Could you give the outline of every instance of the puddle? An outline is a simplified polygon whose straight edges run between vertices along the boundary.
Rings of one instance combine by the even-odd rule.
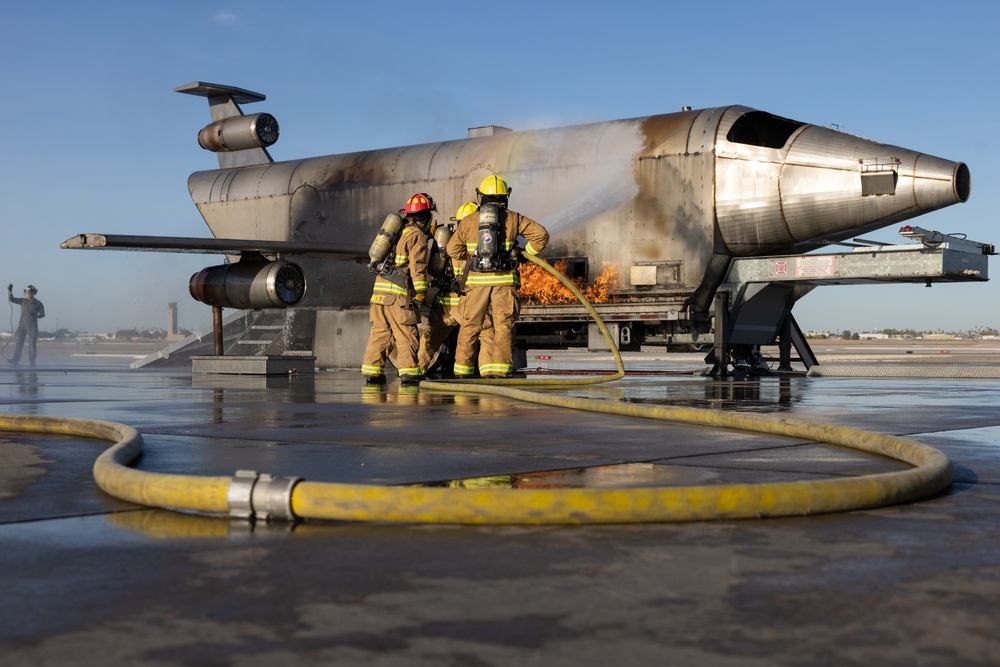
[[[611,488],[664,486],[678,483],[690,476],[690,471],[678,470],[672,467],[647,463],[625,463],[620,464],[546,471],[469,478],[424,484],[418,486],[477,489],[499,488],[520,489],[567,488]]]

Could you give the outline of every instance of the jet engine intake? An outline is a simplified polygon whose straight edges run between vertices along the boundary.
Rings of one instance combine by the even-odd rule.
[[[298,265],[285,261],[241,261],[236,263],[205,268],[191,277],[189,284],[190,295],[196,300],[211,306],[240,309],[280,309],[296,305],[304,296],[306,285],[304,274]]]
[[[230,117],[212,123],[203,128],[198,135],[198,143],[204,149],[214,152],[228,152],[269,147],[277,141],[279,134],[279,127],[275,118],[266,112],[251,115]]]

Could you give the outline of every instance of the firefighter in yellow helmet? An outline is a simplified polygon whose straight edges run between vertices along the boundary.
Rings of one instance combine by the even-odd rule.
[[[397,371],[403,384],[418,384],[423,376],[417,358],[419,341],[418,326],[420,320],[419,307],[425,300],[428,287],[427,276],[428,254],[427,242],[435,208],[433,200],[425,192],[411,196],[401,211],[404,224],[384,261],[370,265],[377,275],[370,303],[370,319],[372,326],[362,366],[362,373],[368,384],[384,384],[386,360],[390,351],[395,347]]]
[[[464,289],[459,308],[460,328],[456,352],[455,373],[457,377],[471,377],[474,371],[475,344],[480,335],[487,312],[492,310],[494,341],[479,369],[482,377],[507,377],[513,373],[512,352],[514,326],[520,311],[518,260],[518,236],[527,240],[524,252],[539,254],[549,241],[549,234],[543,226],[531,219],[507,208],[508,199],[512,190],[500,176],[492,175],[484,179],[477,190],[479,209],[462,219],[447,246],[448,251]]]
[[[438,290],[431,305],[428,320],[428,325],[421,333],[418,358],[420,370],[426,373],[439,349],[449,336],[460,324],[457,315],[460,294],[451,259],[447,254],[445,245],[454,231],[455,225],[470,213],[475,211],[479,206],[473,202],[467,202],[460,206],[451,221],[456,224],[439,227],[434,233],[434,241],[431,245],[430,273],[435,274],[431,280],[431,287]]]
[[[430,293],[437,289],[428,317],[428,327],[422,329],[418,359],[421,370],[426,374],[434,360],[436,354],[460,325],[458,310],[460,299],[460,288],[456,279],[451,259],[447,254],[445,246],[453,233],[455,224],[439,227],[433,233],[434,241],[431,245],[429,272],[432,276]],[[484,366],[490,358],[493,341],[493,330],[492,317],[488,311],[479,338],[479,365]],[[455,216],[450,219],[455,223],[459,222],[465,217],[479,208],[475,202],[467,202],[458,208]],[[449,354],[454,356],[454,347]]]

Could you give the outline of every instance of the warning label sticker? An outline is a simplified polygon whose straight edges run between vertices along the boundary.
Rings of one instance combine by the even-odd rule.
[[[796,259],[796,276],[801,278],[820,277],[831,277],[837,275],[836,257],[832,255],[820,255],[818,256],[810,256],[800,257]]]

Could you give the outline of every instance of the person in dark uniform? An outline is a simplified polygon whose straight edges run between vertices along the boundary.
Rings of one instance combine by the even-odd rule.
[[[12,358],[7,361],[14,365],[19,364],[23,347],[26,339],[28,340],[29,350],[29,361],[31,366],[35,366],[38,332],[38,319],[44,318],[45,313],[43,304],[35,298],[38,289],[32,285],[28,285],[24,291],[24,298],[14,297],[12,291],[14,285],[8,284],[8,302],[21,305],[21,312],[19,326],[15,335],[15,350]]]

